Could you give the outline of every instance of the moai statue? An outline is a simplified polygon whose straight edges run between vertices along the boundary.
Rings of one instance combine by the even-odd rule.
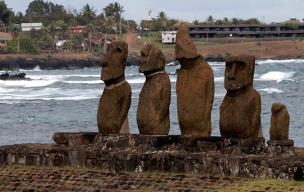
[[[288,140],[289,134],[289,127],[290,117],[285,105],[278,103],[274,103],[272,106],[271,110],[272,114],[271,119],[271,125],[269,133],[270,133],[270,139],[273,140]]]
[[[121,132],[122,133],[129,133],[128,119],[127,116],[130,107],[131,101],[131,88],[129,84],[125,79],[124,70],[126,66],[128,51],[128,47],[127,43],[120,41],[115,41],[107,46],[107,52],[104,57],[102,61],[102,65],[101,78],[105,83],[105,87],[102,95],[99,101],[99,105],[97,115],[97,120],[98,128],[100,133],[106,133],[113,134]]]
[[[144,85],[141,91],[139,96],[139,100],[137,112],[137,122],[140,134],[155,135],[168,135],[170,127],[169,114],[169,108],[171,97],[171,85],[169,77],[165,69],[165,59],[164,55],[161,50],[160,50],[151,44],[147,44],[141,51],[140,65],[139,70],[140,73],[144,73],[146,80]]]
[[[187,27],[185,23],[182,23],[179,27],[177,33],[175,51],[175,59],[180,61],[181,67],[178,73],[176,86],[178,118],[182,136],[207,137],[211,135],[211,113],[214,97],[214,77],[213,72],[209,64],[205,60],[203,56],[198,53],[195,46],[192,41]]]
[[[260,95],[253,87],[253,83],[255,64],[255,56],[246,55],[242,56],[231,56],[226,59],[225,80],[225,89],[228,91],[220,107],[220,128],[221,136],[225,138],[231,138],[246,139],[262,137],[262,131],[260,115],[261,111],[261,100]]]

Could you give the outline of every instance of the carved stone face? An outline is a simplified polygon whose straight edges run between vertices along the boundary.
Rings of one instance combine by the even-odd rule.
[[[113,42],[107,46],[107,52],[104,57],[102,61],[102,65],[101,80],[105,81],[109,81],[123,76],[124,74],[124,70],[126,66],[127,59],[128,53],[128,47],[127,43],[120,41],[115,41]]]
[[[150,72],[155,71],[164,67],[165,63],[165,59],[164,55],[161,50],[160,50],[157,48],[152,44],[148,44],[140,51],[141,55],[140,62],[139,72],[143,73],[146,72]]]
[[[226,91],[237,90],[251,84],[252,87],[255,65],[255,57],[250,55],[245,55],[243,56],[233,56],[229,57],[226,59],[225,80],[225,87]]]

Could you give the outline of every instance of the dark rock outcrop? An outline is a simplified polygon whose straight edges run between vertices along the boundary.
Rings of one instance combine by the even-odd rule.
[[[73,59],[53,58],[49,59],[43,58],[25,59],[27,58],[18,58],[16,59],[10,59],[0,60],[0,70],[4,71],[7,70],[15,71],[21,69],[32,70],[39,66],[41,70],[45,70],[64,69],[81,69],[87,67],[101,67],[101,63],[99,58],[93,59],[95,58],[83,59]]]
[[[227,59],[219,54],[218,56],[208,55],[205,57],[205,60],[208,62],[225,62],[226,60]]]
[[[21,73],[13,75],[9,75],[8,73],[3,73],[5,74],[0,74],[0,80],[32,80],[29,78],[25,78],[26,74],[25,73]]]

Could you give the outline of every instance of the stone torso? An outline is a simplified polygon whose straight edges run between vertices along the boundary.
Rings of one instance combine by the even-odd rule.
[[[260,95],[255,89],[251,88],[244,94],[236,97],[231,97],[226,95],[220,107],[220,131],[222,137],[231,138],[240,138],[245,139],[261,137],[262,135],[261,121],[260,117],[261,107],[261,100]]]
[[[109,89],[105,88],[103,93],[99,101],[99,106],[98,110],[97,117],[98,128],[100,133],[110,133],[112,134],[119,133],[121,129],[123,123],[127,116],[129,108],[130,108],[131,100],[131,88],[129,84],[126,81],[119,86],[117,86]]]
[[[214,95],[214,79],[213,72],[210,66],[203,59],[200,64],[190,69],[186,69],[182,67],[179,71],[177,79],[176,87],[177,97],[177,105],[179,125],[181,130],[182,135],[191,135],[195,137],[206,137],[211,135],[211,112],[213,103]]]
[[[169,108],[171,97],[171,86],[169,76],[164,70],[162,73],[159,73],[149,77],[147,77],[144,85],[139,96],[139,100],[137,112],[137,122],[140,134],[159,135],[168,135],[170,126],[169,115]]]

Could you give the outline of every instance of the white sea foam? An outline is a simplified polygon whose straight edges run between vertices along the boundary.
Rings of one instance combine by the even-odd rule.
[[[93,99],[100,98],[100,96],[96,96],[80,95],[76,96],[56,97],[38,97],[38,95],[31,95],[29,96],[9,96],[3,97],[0,99],[0,103],[8,103],[10,104],[15,102],[11,101],[12,100],[45,100],[49,101],[47,100],[82,100]]]
[[[276,88],[265,88],[263,89],[259,89],[260,91],[264,91],[270,93],[281,93],[285,92],[281,90]]]
[[[3,87],[11,86],[18,87],[41,87],[49,85],[54,83],[56,81],[0,81],[0,86]]]
[[[104,82],[100,80],[96,80],[98,81],[62,81],[63,83],[74,84],[103,84]]]
[[[224,82],[224,77],[215,77],[214,80],[216,82]]]
[[[256,63],[260,65],[269,64],[274,64],[283,63],[281,64],[286,63],[294,63],[292,64],[297,63],[304,63],[304,60],[302,59],[298,59],[282,60],[273,60],[267,59],[269,60],[257,60]]]
[[[137,78],[133,79],[127,79],[127,82],[131,84],[137,84],[144,83],[145,82],[145,78]]]
[[[290,78],[296,73],[294,72],[287,72],[271,71],[273,72],[269,72],[263,75],[262,75],[258,78],[255,80],[264,80],[269,81],[274,80],[272,81],[277,81],[277,83],[283,80],[291,80]]]

